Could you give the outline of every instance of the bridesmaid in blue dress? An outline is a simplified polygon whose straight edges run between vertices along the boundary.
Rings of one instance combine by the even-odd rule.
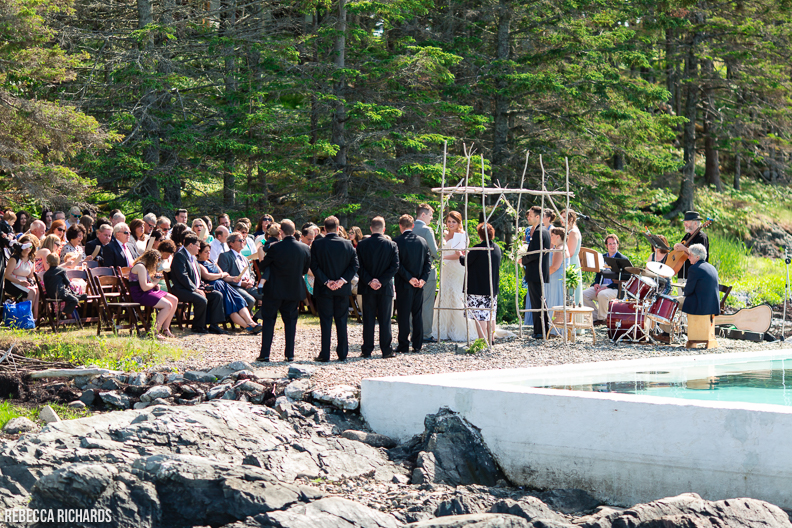
[[[579,306],[582,302],[582,273],[580,269],[580,260],[579,255],[581,247],[582,239],[581,233],[576,224],[577,218],[577,214],[571,209],[566,211],[566,215],[562,215],[562,223],[564,220],[564,216],[566,216],[567,228],[568,232],[566,241],[570,259],[569,265],[577,266],[578,270],[578,284],[573,293],[574,304]]]
[[[569,262],[569,252],[565,243],[565,232],[564,228],[554,227],[550,229],[551,239],[551,244],[554,249],[560,249],[563,251],[556,251],[552,252],[549,281],[546,287],[547,301],[548,308],[564,305],[566,294],[564,286],[564,275]],[[559,332],[553,329],[550,335],[559,335]],[[551,310],[550,315],[552,321],[553,313]]]
[[[235,324],[245,329],[247,333],[254,334],[261,332],[262,327],[254,322],[248,309],[247,301],[233,287],[223,280],[229,277],[228,273],[221,270],[209,259],[210,245],[200,240],[199,245],[199,252],[196,258],[201,267],[201,277],[204,282],[210,285],[223,296],[225,314]]]

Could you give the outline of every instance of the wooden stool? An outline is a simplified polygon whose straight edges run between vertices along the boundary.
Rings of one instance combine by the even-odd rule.
[[[697,345],[704,344],[706,349],[718,347],[718,343],[715,338],[714,329],[713,315],[695,315],[687,314],[688,324],[688,340],[686,344],[686,348],[695,348]]]
[[[594,309],[589,307],[566,307],[567,320],[566,324],[567,332],[566,340],[575,343],[576,329],[587,329],[591,330],[592,338],[592,344],[596,344],[596,335],[593,322],[593,313]],[[561,334],[564,328],[564,310],[562,306],[551,307],[549,311],[553,311],[553,316],[550,321],[547,338],[549,338],[550,332],[554,327]]]

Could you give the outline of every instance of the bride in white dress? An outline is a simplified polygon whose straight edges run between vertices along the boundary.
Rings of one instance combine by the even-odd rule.
[[[462,218],[460,212],[452,211],[447,216],[445,220],[446,228],[442,245],[443,249],[455,249],[456,251],[442,251],[443,264],[441,271],[439,293],[435,302],[432,330],[432,337],[438,340],[457,341],[466,341],[468,337],[467,325],[471,339],[475,340],[477,335],[474,322],[466,318],[463,310],[438,310],[437,307],[448,308],[465,308],[464,290],[465,268],[459,261],[462,251],[466,250],[468,245],[467,237],[464,232]]]

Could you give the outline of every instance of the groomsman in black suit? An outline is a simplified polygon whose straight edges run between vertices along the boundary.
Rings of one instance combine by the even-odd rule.
[[[330,216],[325,220],[324,225],[327,234],[320,239],[316,239],[311,246],[311,261],[310,268],[315,277],[314,295],[320,320],[321,338],[321,353],[314,361],[325,362],[330,361],[330,348],[332,324],[335,320],[337,336],[337,353],[339,361],[345,361],[348,353],[347,323],[349,308],[349,297],[351,293],[351,282],[358,270],[358,262],[355,250],[351,243],[337,234],[339,222],[335,216]]]
[[[530,253],[541,249],[550,249],[551,245],[549,231],[542,226],[542,208],[534,205],[529,211],[527,217],[528,222],[531,226],[535,226],[528,249],[529,254],[523,257],[523,264],[525,268],[525,277],[528,287],[531,308],[542,307],[542,312],[533,312],[534,330],[533,339],[544,339],[549,328],[549,318],[541,299],[542,289],[542,282],[549,281],[549,269],[550,253]]]
[[[428,246],[425,240],[413,233],[414,221],[412,216],[405,214],[400,217],[399,224],[401,235],[394,240],[398,248],[399,256],[399,268],[395,279],[398,331],[398,345],[397,352],[405,353],[409,351],[410,321],[412,321],[412,344],[414,352],[419,352],[423,342],[423,322],[422,318],[423,296],[423,288],[427,281],[431,270],[431,258]]]
[[[180,301],[192,303],[193,307],[193,317],[192,332],[197,333],[207,333],[206,323],[209,324],[208,333],[219,334],[229,333],[219,327],[218,323],[223,322],[225,317],[222,293],[215,291],[205,291],[202,287],[202,283],[196,257],[199,247],[197,235],[191,233],[183,238],[183,247],[174,254],[169,275],[171,280],[173,293]]]
[[[374,336],[375,322],[379,324],[379,341],[383,359],[396,356],[392,349],[391,321],[394,295],[393,279],[399,268],[398,247],[384,236],[385,220],[379,216],[372,219],[370,224],[371,236],[360,241],[356,249],[360,266],[358,291],[362,297],[363,325],[363,343],[361,347],[362,357],[370,357],[374,347]]]
[[[261,351],[257,361],[269,361],[271,348],[278,311],[284,323],[285,339],[285,353],[286,361],[293,361],[299,302],[308,297],[303,277],[308,271],[311,260],[311,252],[308,246],[297,241],[294,236],[295,226],[291,220],[286,219],[281,222],[281,231],[285,237],[278,243],[272,245],[261,263],[262,272],[269,269],[269,279],[264,283],[262,306],[262,340]]]

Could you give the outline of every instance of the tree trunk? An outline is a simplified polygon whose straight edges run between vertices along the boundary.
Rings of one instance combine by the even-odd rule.
[[[624,158],[622,154],[620,153],[614,153],[612,162],[613,164],[613,169],[616,171],[623,171],[624,169]]]
[[[510,57],[510,24],[513,10],[509,0],[501,0],[498,10],[497,59],[501,65],[496,73],[496,92],[494,104],[493,151],[492,156],[493,176],[504,182],[508,182],[508,163],[510,156],[508,140],[509,132],[508,112],[509,108],[508,83],[508,68],[507,63]]]
[[[235,93],[237,89],[237,84],[235,68],[235,44],[229,44],[223,48],[225,72],[225,95],[227,107],[226,128],[228,137],[234,135],[233,131],[235,115]],[[229,149],[226,154],[223,169],[223,195],[224,207],[234,207],[236,203],[236,182],[234,173],[236,161],[235,152]],[[236,0],[221,0],[222,9],[219,35],[228,39],[232,38],[236,21]]]
[[[667,28],[665,32],[665,58],[666,80],[666,87],[670,95],[669,105],[672,110],[675,110],[677,105],[676,98],[676,87],[677,83],[676,72],[676,66],[674,34],[674,28]]]
[[[693,209],[695,187],[696,128],[699,86],[698,73],[698,65],[696,53],[696,45],[700,38],[697,33],[692,36],[687,57],[685,71],[686,96],[685,105],[685,116],[688,120],[684,127],[683,149],[685,166],[684,164],[679,196],[670,212],[664,216],[669,219],[673,218],[679,214]]]
[[[347,145],[345,135],[346,109],[345,103],[346,89],[345,79],[342,74],[337,80],[334,87],[334,92],[336,99],[335,108],[332,116],[331,135],[331,143],[337,146],[338,150],[334,158],[335,180],[335,194],[341,204],[346,204],[349,197],[349,180],[347,156]],[[335,56],[335,70],[341,70],[346,67],[345,58],[345,49],[346,43],[345,36],[347,28],[347,19],[346,0],[338,0],[338,17],[336,25]],[[345,223],[346,219],[340,217],[346,215],[339,215],[339,220]]]
[[[740,191],[741,165],[741,154],[740,145],[738,145],[736,150],[735,157],[735,164],[734,185],[734,189]]]
[[[706,60],[702,66],[703,73],[706,74],[707,82],[704,92],[704,123],[705,173],[705,180],[708,185],[714,185],[718,192],[723,192],[723,187],[720,176],[719,159],[719,153],[717,149],[717,139],[716,108],[713,84],[716,76],[712,60]]]

